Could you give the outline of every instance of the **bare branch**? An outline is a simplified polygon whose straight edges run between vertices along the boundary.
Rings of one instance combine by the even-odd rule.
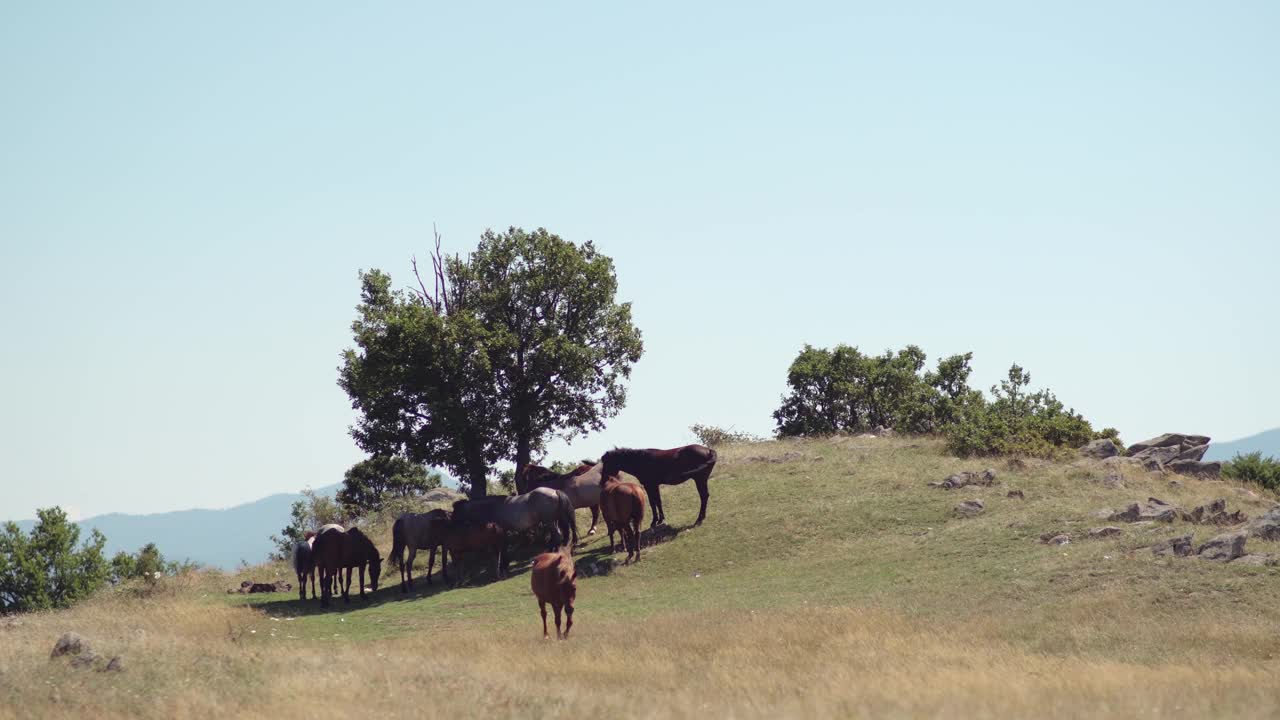
[[[429,304],[435,306],[438,312],[438,307],[426,290],[423,282],[420,276],[415,255],[411,259],[411,263],[414,274],[420,288],[416,289],[411,288],[414,293],[418,295],[423,304]]]

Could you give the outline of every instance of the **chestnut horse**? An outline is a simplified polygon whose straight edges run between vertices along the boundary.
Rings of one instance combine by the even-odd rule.
[[[350,604],[349,590],[352,578],[352,569],[359,568],[359,589],[362,599],[368,600],[365,594],[365,570],[368,566],[371,588],[376,592],[381,569],[381,558],[374,543],[356,527],[344,531],[336,529],[325,530],[318,535],[313,546],[313,558],[316,568],[320,571],[321,585],[321,607],[328,607],[330,599],[336,590],[330,583],[334,581],[341,587],[344,602]],[[346,569],[345,582],[342,575],[342,569]]]
[[[494,522],[478,523],[462,523],[451,520],[446,523],[444,531],[444,550],[454,556],[456,577],[455,586],[462,584],[463,576],[462,558],[474,552],[487,551],[492,555],[494,566],[493,572],[495,578],[501,578],[505,548],[505,532]]]
[[[599,479],[599,464],[584,459],[577,468],[567,473],[556,473],[549,469],[536,465],[527,465],[515,479],[517,493],[526,493],[537,487],[546,487],[564,492],[569,498],[574,509],[588,508],[591,512],[592,522],[587,534],[594,535],[599,517],[600,484]],[[575,521],[572,540],[576,543],[579,539]]]
[[[653,515],[651,528],[666,522],[660,493],[659,485],[678,485],[691,478],[695,481],[701,502],[700,509],[695,525],[700,525],[705,519],[709,494],[708,481],[718,458],[714,449],[695,444],[667,450],[653,449],[615,449],[605,453],[601,460],[601,479],[615,475],[620,471],[633,475],[644,488],[649,498]]]
[[[447,565],[447,554],[443,548],[446,533],[450,523],[451,513],[442,509],[435,509],[425,513],[404,513],[397,518],[393,525],[393,542],[390,557],[400,570],[402,593],[408,593],[413,583],[412,568],[418,550],[430,550],[426,580],[428,585],[432,584],[431,576],[437,547],[441,547],[442,572],[444,581],[448,582]],[[404,555],[407,548],[408,558],[406,563]]]
[[[624,483],[615,475],[603,478],[600,483],[601,491],[601,508],[609,536],[611,553],[616,551],[613,539],[615,529],[620,532],[624,551],[628,552],[626,562],[630,562],[634,558],[638,562],[640,555],[640,529],[644,512],[644,495],[639,485],[632,483]]]
[[[570,553],[563,549],[557,552],[541,554],[534,558],[531,573],[531,587],[538,601],[544,629],[544,639],[548,639],[546,604],[550,603],[553,607],[558,639],[567,639],[573,624],[574,604],[576,597],[576,570]],[[562,635],[561,631],[561,614],[563,609],[568,618]]]

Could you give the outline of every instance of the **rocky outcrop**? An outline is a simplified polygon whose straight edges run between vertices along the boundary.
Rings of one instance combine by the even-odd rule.
[[[992,468],[980,472],[976,471],[966,471],[954,474],[949,476],[941,482],[930,482],[929,486],[948,490],[957,489],[968,486],[983,486],[988,487],[996,484],[996,473]]]
[[[1256,518],[1247,525],[1245,530],[1250,536],[1265,540],[1274,541],[1280,540],[1280,505],[1272,508],[1262,515]]]
[[[56,642],[51,652],[50,659],[70,654],[78,656],[83,653],[90,652],[90,644],[75,632],[66,632]]]
[[[985,511],[985,506],[981,499],[971,499],[963,501],[954,507],[953,511],[956,516],[964,518],[977,516]]]
[[[1182,475],[1210,478],[1220,477],[1222,467],[1220,462],[1204,462],[1186,459],[1175,459],[1164,464],[1164,469]]]
[[[1012,489],[1007,492],[1006,497],[1013,499],[1025,499],[1025,495],[1023,491],[1019,489]]]
[[[1063,533],[1046,533],[1040,537],[1040,543],[1058,546],[1068,544],[1072,541],[1069,534]]]
[[[1094,539],[1118,535],[1122,532],[1121,528],[1113,526],[1108,526],[1104,527],[1091,528],[1088,532],[1089,537]]]
[[[1187,474],[1211,474],[1214,463],[1200,463],[1208,449],[1210,440],[1208,436],[1191,435],[1176,433],[1168,433],[1133,445],[1126,450],[1125,455],[1141,463],[1143,467],[1149,470],[1162,470],[1176,462],[1177,467],[1168,467],[1172,471]]]
[[[1230,562],[1236,565],[1259,566],[1273,566],[1280,565],[1280,560],[1275,555],[1263,553],[1254,553],[1242,556]]]
[[[1243,530],[1216,536],[1197,548],[1197,555],[1200,559],[1222,562],[1229,562],[1245,555],[1244,550],[1246,540],[1248,536]]]
[[[1148,521],[1171,522],[1177,518],[1180,510],[1176,507],[1151,496],[1145,503],[1132,503],[1122,509],[1115,510],[1105,509],[1095,513],[1095,517],[1110,521],[1134,522]]]
[[[1086,456],[1101,460],[1119,455],[1121,451],[1117,447],[1114,442],[1106,438],[1101,438],[1090,442],[1080,448],[1080,452]]]
[[[1206,505],[1198,506],[1191,511],[1179,510],[1179,516],[1182,520],[1198,524],[1209,524],[1222,526],[1229,525],[1235,525],[1246,521],[1247,517],[1239,510],[1228,513],[1226,509],[1226,499],[1219,498]]]

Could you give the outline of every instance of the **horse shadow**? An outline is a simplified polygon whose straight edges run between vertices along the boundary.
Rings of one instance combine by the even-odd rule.
[[[413,587],[406,593],[401,591],[397,572],[390,583],[380,582],[378,591],[366,591],[363,600],[356,588],[359,579],[353,574],[349,604],[344,602],[340,592],[331,597],[329,607],[322,607],[319,598],[308,597],[303,601],[295,595],[287,599],[275,599],[251,605],[274,616],[287,617],[298,617],[350,612],[355,610],[430,597],[453,588],[455,579],[452,572],[448,583],[436,572],[432,577],[432,584],[427,584],[425,575],[415,575]]]

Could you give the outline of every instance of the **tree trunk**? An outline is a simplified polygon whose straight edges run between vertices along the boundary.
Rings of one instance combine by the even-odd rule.
[[[515,463],[515,478],[520,478],[524,468],[530,464],[531,446],[530,440],[526,432],[521,432],[517,440],[517,445]]]
[[[470,484],[469,496],[473,499],[479,499],[487,496],[487,484],[488,470],[479,452],[470,449],[467,454],[468,464],[468,477]]]

